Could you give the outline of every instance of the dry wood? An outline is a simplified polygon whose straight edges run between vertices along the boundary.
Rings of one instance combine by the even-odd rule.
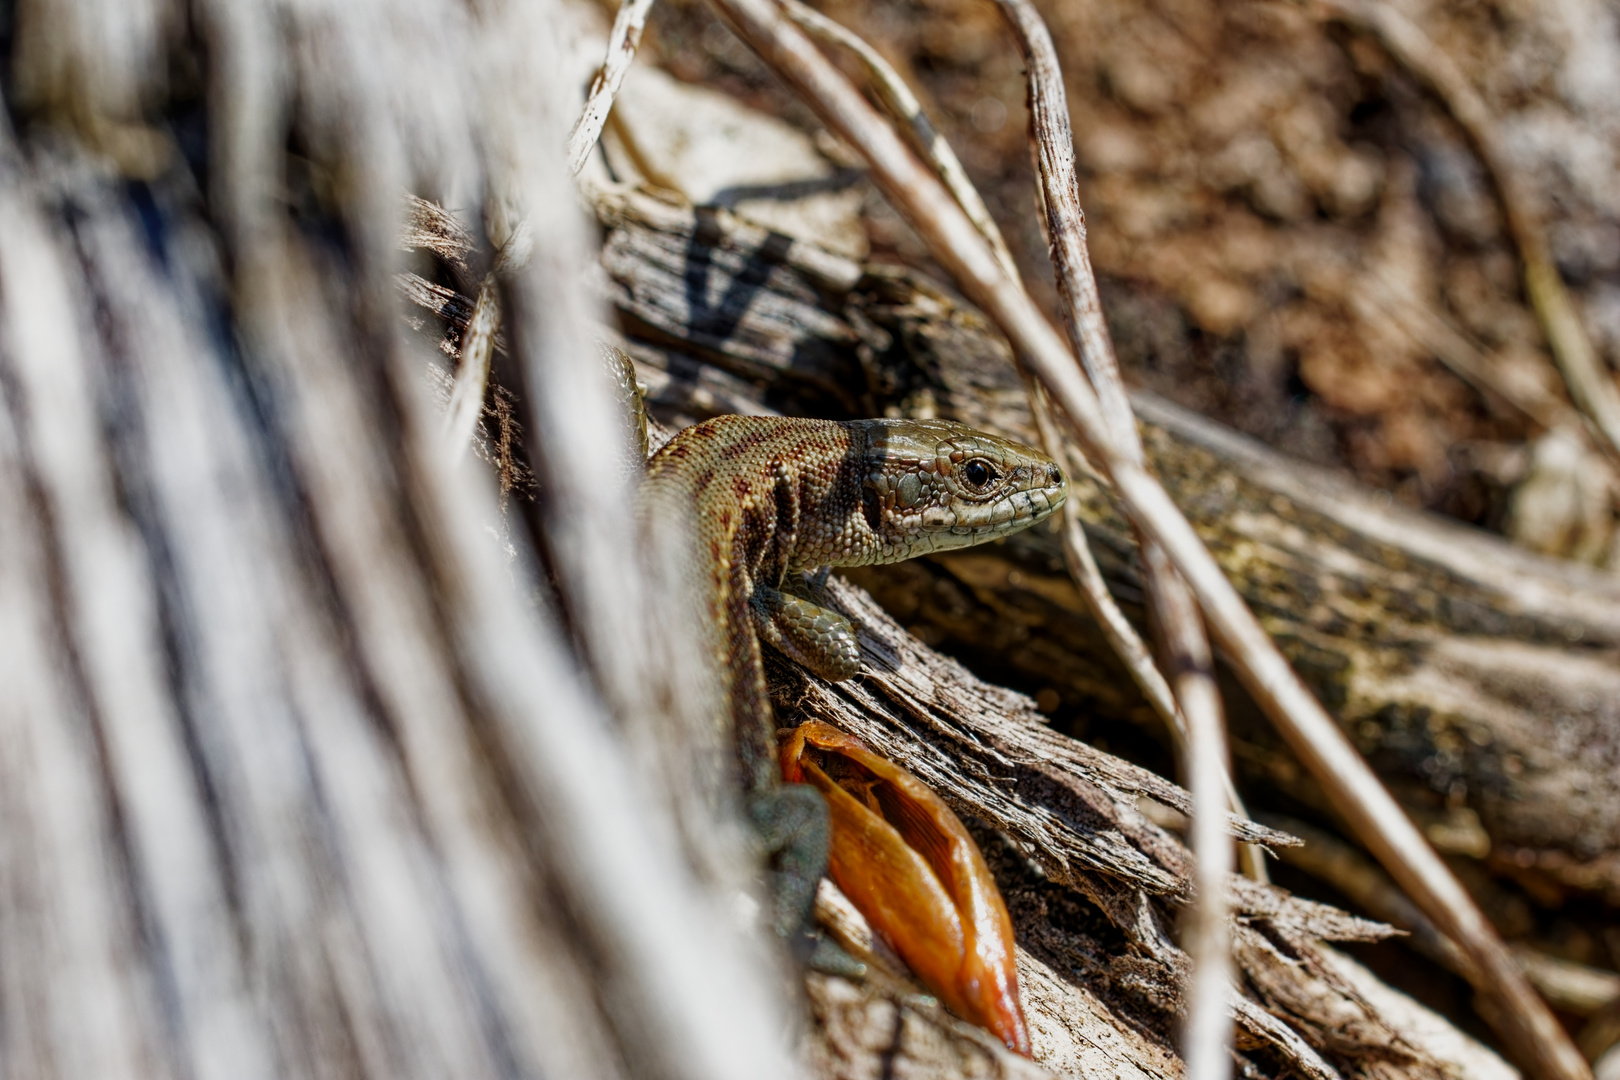
[[[600,137],[616,96],[638,47],[653,0],[622,0],[611,30],[604,62],[592,82],[584,108],[570,134],[567,145],[567,160],[570,173],[578,175]]]
[[[1065,998],[1101,994],[1107,1002],[1104,1024],[1121,1030],[1101,1038],[1033,1020],[1038,1059],[1059,1060],[1075,1056],[1074,1039],[1088,1039],[1122,1075],[1182,1075],[1171,1054],[1175,1018],[1184,1007],[1193,965],[1167,934],[1188,898],[1195,865],[1187,849],[1140,814],[1135,799],[1145,796],[1191,810],[1187,793],[1145,772],[1050,731],[1028,698],[982,683],[908,634],[859,590],[834,578],[825,597],[858,626],[868,675],[847,684],[826,684],[785,662],[772,662],[773,698],[787,723],[821,718],[857,735],[928,782],[964,817],[979,824],[1013,911],[1021,945],[1020,972],[1031,1017],[1062,1015]],[[1241,1055],[1255,1064],[1282,1060],[1303,1075],[1447,1075],[1449,1066],[1398,1037],[1383,1017],[1333,973],[1318,941],[1367,939],[1383,932],[1379,928],[1252,882],[1235,887],[1237,962],[1252,997],[1237,1003]],[[1240,820],[1232,819],[1238,836],[1276,843]],[[1065,891],[1073,889],[1095,906],[1089,919]],[[1353,1016],[1355,1021],[1331,1035],[1328,1016]],[[1152,1033],[1145,1045],[1129,1037],[1130,1030]],[[1267,938],[1286,943],[1287,960]],[[1125,951],[1108,940],[1122,934]]]
[[[941,180],[987,242],[1008,275],[1016,279],[1018,274],[1013,258],[998,227],[953,150],[923,110],[921,103],[892,66],[866,41],[845,27],[798,0],[782,0],[782,8],[799,26],[822,42],[849,50],[863,65],[880,101],[891,115],[902,124],[914,147],[933,167]]]
[[[859,36],[796,0],[784,0],[783,9],[804,29],[822,41],[850,49],[862,62],[880,101],[930,165],[991,248],[1008,277],[1018,281],[1019,275],[1003,237],[951,148],[926,115],[915,95],[882,56]],[[1060,75],[1048,40],[1039,51],[1039,62],[1029,63],[1030,93],[1041,131],[1032,133],[1041,183],[1036,196],[1048,213],[1042,226],[1060,231],[1064,253],[1054,253],[1062,268],[1072,267],[1077,254],[1084,263],[1083,226],[1074,189],[1073,151],[1040,154],[1040,145],[1067,145],[1068,129]],[[1170,687],[1135,628],[1126,619],[1103,582],[1078,512],[1072,505],[1065,508],[1062,536],[1066,563],[1119,658],[1184,748],[1187,741],[1187,723]],[[1047,393],[1025,372],[1025,383],[1041,446],[1074,469],[1084,468],[1078,448],[1065,439],[1052,418]],[[1009,15],[1020,36],[1028,60],[1030,32],[1046,36],[1038,15],[1024,8]],[[1242,847],[1245,872],[1255,880],[1266,881],[1264,854],[1257,846]],[[1074,310],[1073,297],[1097,292],[1094,284],[1075,283],[1073,273],[1064,273],[1066,310]],[[1118,371],[1102,325],[1100,341],[1107,354],[1097,362],[1101,374]],[[1208,651],[1200,627],[1185,627],[1191,651]],[[1219,776],[1233,811],[1243,812],[1229,774]],[[1096,341],[1097,318],[1086,322]],[[1177,593],[1185,586],[1172,584]]]
[[[1139,529],[1144,580],[1184,732],[1179,742],[1182,775],[1189,777],[1195,805],[1192,841],[1197,860],[1197,900],[1189,924],[1188,951],[1195,966],[1185,1029],[1184,1054],[1191,1080],[1223,1080],[1230,1075],[1228,984],[1230,973],[1226,879],[1231,865],[1231,846],[1216,823],[1225,807],[1240,808],[1230,776],[1225,724],[1207,633],[1196,601],[1161,544]],[[1125,460],[1140,466],[1145,456],[1102,310],[1099,290],[1087,248],[1066,98],[1059,62],[1049,31],[1029,0],[999,0],[1024,60],[1029,84],[1030,139],[1039,183],[1039,201],[1068,337],[1098,397],[1113,440]],[[1028,402],[1050,452],[1061,453],[1058,445],[1050,441],[1046,397],[1032,386]],[[1256,848],[1246,848],[1255,876],[1263,881],[1263,859]],[[1069,551],[1065,557],[1071,567],[1086,560],[1083,552]],[[1079,520],[1076,508],[1064,511],[1069,522]],[[1129,662],[1136,650],[1126,647],[1120,655]]]
[[[1620,585],[1597,571],[1531,554],[1494,537],[1399,506],[1325,470],[1289,461],[1248,439],[1150,395],[1135,395],[1149,460],[1293,660],[1415,811],[1455,796],[1477,811],[1503,859],[1520,859],[1576,889],[1620,895],[1620,674]],[[686,312],[685,282],[666,255],[697,242],[714,246],[697,257],[710,271],[709,290],[732,296],[730,317],[741,343],[785,326],[797,327],[774,351],[820,358],[813,381],[789,364],[761,371],[704,324],[683,341],[675,317],[660,323],[659,341],[678,341],[710,363],[683,367],[661,350],[634,347],[669,414],[701,419],[705,407],[756,411],[768,398],[815,411],[823,378],[874,387],[875,407],[946,416],[1028,440],[1037,436],[1006,342],[982,317],[913,274],[803,258],[803,246],[772,248],[751,225],[696,236],[697,217],[664,203],[620,192],[598,208],[609,229],[603,256],[626,331],[640,335],[653,319]],[[861,580],[940,640],[1003,657],[1010,675],[1059,690],[1067,706],[1128,719],[1141,706],[1063,570],[1057,540],[1038,532],[1003,545],[861,575]],[[1104,487],[1081,473],[1073,492],[1098,540],[1099,563],[1113,590],[1140,610],[1141,580],[1132,533]],[[1273,781],[1301,791],[1274,758]],[[753,287],[725,275],[745,271]]]
[[[1179,1075],[1171,1037],[1193,966],[1167,933],[1191,894],[1193,863],[1187,850],[1140,814],[1133,800],[1144,795],[1184,811],[1193,808],[1188,794],[1165,781],[1049,731],[1026,698],[981,683],[910,636],[857,591],[834,580],[828,597],[862,629],[868,678],[833,688],[776,657],[772,666],[773,692],[783,723],[829,718],[907,766],[946,796],[960,812],[1011,841],[1013,848],[987,834],[1007,888],[1029,892],[1020,938],[1046,944],[1020,961],[1031,1013],[1042,1019],[1040,1057],[1051,1064],[1109,1068],[1123,1075]],[[1336,975],[1316,938],[1378,934],[1374,927],[1254,886],[1239,891],[1240,908],[1251,927],[1257,919],[1288,941],[1289,954],[1315,956],[1303,981],[1296,960],[1280,965],[1274,948],[1248,930],[1237,932],[1246,984],[1261,989],[1238,1005],[1245,1059],[1271,1070],[1280,1062],[1308,1076],[1363,1075],[1375,1060],[1378,1075],[1451,1076],[1460,1060],[1417,1049]],[[919,1075],[1026,1075],[1026,1067],[919,1001],[920,990],[872,943],[870,931],[850,932],[851,912],[823,905],[823,915],[852,952],[880,970],[861,985],[815,975],[807,988],[816,1025],[808,1037],[808,1059],[821,1075],[854,1076],[898,1058]],[[1079,890],[1141,959],[1133,965],[1098,968],[1096,957],[1119,947],[1064,935],[1050,917],[1051,904],[1074,905],[1065,890]],[[1348,1009],[1364,1017],[1353,1039],[1326,1036],[1327,1019]],[[1231,826],[1243,839],[1280,844],[1290,841],[1233,818]],[[609,200],[623,227],[640,202],[634,197]],[[679,372],[663,384],[667,392],[681,377]],[[1027,858],[1041,869],[1030,879]]]
[[[1619,590],[1602,575],[1526,554],[1498,540],[1396,508],[1332,476],[1281,459],[1253,443],[1151,398],[1142,398],[1150,455],[1292,654],[1419,813],[1464,794],[1497,839],[1492,863],[1572,888],[1617,894],[1615,748]],[[861,578],[913,625],[1033,685],[1059,688],[1069,704],[1092,714],[1092,729],[1136,709],[1078,597],[1061,577],[1055,542],[1036,535],[1031,543],[960,555],[939,571],[916,564]],[[823,313],[851,305],[850,322],[884,327],[897,343],[888,354],[865,360],[867,377],[897,388],[896,401],[1029,437],[1032,424],[1004,344],[980,319],[907,277],[876,273],[840,302],[822,297]],[[1086,483],[1083,504],[1100,533],[1110,581],[1126,597],[1140,594],[1129,531],[1099,487]],[[1288,761],[1248,751],[1268,780],[1309,799],[1313,794]],[[1561,716],[1568,743],[1548,747],[1543,716]],[[747,384],[733,383],[728,408],[748,404]],[[794,401],[791,378],[777,378],[774,392]],[[691,417],[692,402],[674,393],[670,402]],[[859,356],[849,355],[850,378],[861,378]],[[639,242],[619,234],[620,257]],[[635,231],[623,215],[617,228]]]
[[[29,0],[7,113],[30,124],[0,147],[0,441],[0,770],[0,1070],[9,1076],[767,1077],[790,1075],[772,969],[737,933],[733,881],[724,814],[713,787],[715,732],[693,731],[678,628],[689,615],[634,553],[618,461],[626,442],[582,320],[587,239],[558,149],[578,104],[556,86],[548,4],[277,4],[239,0]],[[527,518],[503,522],[487,474],[448,462],[425,374],[439,359],[397,323],[399,191],[468,192],[481,221],[530,221],[542,257],[499,283],[508,333],[490,343],[517,390],[543,490]],[[1026,895],[1076,919],[1027,918],[1047,965],[1049,1017],[1088,1009],[1087,1034],[1173,1075],[1166,1032],[1184,962],[1167,939],[1187,856],[1135,824],[1129,797],[1090,834],[1050,831],[1047,847],[1063,856],[1110,857],[1124,876],[1075,869],[1109,905],[1102,916],[1036,880]],[[1240,961],[1256,985],[1240,1009],[1245,1054],[1278,1072],[1461,1076],[1464,1070],[1409,1043],[1381,1008],[1359,1005],[1316,940],[1371,928],[1238,882]],[[756,376],[819,371],[822,401],[879,400],[887,329],[843,306],[861,270],[763,235],[770,286],[800,290],[753,344]],[[722,265],[707,340],[723,351],[760,284],[733,289]],[[1094,756],[1087,765],[1127,797],[1135,784],[1184,804],[1173,786]],[[808,307],[840,344],[813,339],[810,364],[785,343]],[[205,108],[205,171],[169,138]],[[469,315],[486,266],[448,263]],[[695,404],[750,387],[715,376],[682,399]],[[842,380],[864,348],[874,379]],[[688,330],[666,310],[666,342]],[[1116,986],[1125,1003],[1084,989]]]
[[[1325,832],[1286,818],[1266,817],[1274,827],[1289,829],[1307,842],[1281,851],[1281,859],[1332,885],[1339,893],[1354,899],[1359,908],[1410,933],[1413,948],[1460,975],[1465,962],[1454,944],[1437,932],[1433,926],[1376,866],[1354,849]],[[1567,960],[1559,960],[1525,947],[1513,949],[1528,978],[1549,1003],[1564,1013],[1587,1018],[1620,1001],[1620,975]]]
[[[769,66],[793,88],[825,124],[866,158],[875,184],[910,223],[963,291],[986,311],[1013,344],[1021,364],[1028,366],[1061,408],[1072,434],[1106,473],[1143,538],[1161,546],[1194,593],[1208,623],[1249,693],[1286,739],[1335,806],[1380,861],[1468,954],[1475,988],[1497,1003],[1491,1014],[1518,1053],[1551,1076],[1582,1080],[1591,1073],[1568,1037],[1519,972],[1497,934],[1460,883],[1424,839],[1277,648],[1163,487],[1111,428],[1104,406],[1027,292],[1001,269],[992,251],[945,189],[841,74],[769,0],[712,0],[713,7]]]
[[[548,257],[509,287],[514,363],[545,382],[567,424],[530,412],[533,459],[591,482],[623,433],[608,394],[549,371],[571,361],[588,299],[574,292],[588,237],[558,152],[575,104],[556,102],[546,5],[302,5],[44,0],[24,6],[38,44],[23,67],[30,128],[0,135],[0,548],[4,835],[0,845],[0,1072],[17,1077],[788,1076],[773,971],[743,938],[702,863],[685,858],[661,775],[643,762],[633,723],[616,724],[580,661],[579,638],[600,670],[624,671],[637,642],[563,623],[538,583],[535,542],[522,530],[493,542],[498,502],[486,472],[449,467],[423,373],[433,360],[396,318],[400,190],[479,186],[492,173],[519,203],[545,208],[531,223]],[[568,535],[538,523],[551,548],[604,531],[627,545],[628,504],[572,500]],[[207,192],[167,131],[201,105],[207,109]],[[597,566],[569,565],[580,591],[643,575],[599,543]],[[140,162],[99,152],[118,133],[161,151]],[[639,670],[655,692],[671,689],[650,649]],[[679,723],[674,707],[627,720]]]

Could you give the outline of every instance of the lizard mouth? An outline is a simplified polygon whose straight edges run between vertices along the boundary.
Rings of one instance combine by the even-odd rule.
[[[919,508],[915,526],[926,536],[924,542],[929,550],[942,550],[980,543],[1016,532],[1045,520],[1062,507],[1067,497],[1066,482],[1058,468],[1045,462],[1028,462],[1014,467],[993,490],[962,495],[955,492],[934,504]]]

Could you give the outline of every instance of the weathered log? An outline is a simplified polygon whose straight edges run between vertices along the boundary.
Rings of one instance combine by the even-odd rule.
[[[1158,1061],[1173,1061],[1174,1018],[1182,1012],[1190,962],[1170,937],[1191,882],[1191,853],[1136,808],[1142,795],[1188,809],[1187,794],[1160,778],[1048,729],[1030,698],[983,683],[909,634],[856,587],[833,580],[824,598],[857,625],[867,675],[844,684],[826,684],[793,665],[771,658],[772,694],[786,723],[819,718],[857,736],[931,785],[963,816],[978,823],[1014,912],[1028,1010],[1033,1016],[1063,1014],[1054,1002],[1076,993],[1110,994],[1113,1025],[1157,1032]],[[1363,1005],[1322,955],[1322,940],[1377,940],[1387,930],[1266,886],[1249,884],[1236,890],[1236,958],[1248,996],[1236,1003],[1242,1053],[1264,1074],[1284,1066],[1306,1076],[1378,1075],[1367,1063],[1379,1059],[1392,1076],[1445,1076],[1448,1064],[1418,1049],[1396,1031],[1397,1021]],[[1036,1025],[1036,1049],[1042,1060],[1059,1058],[1069,1047],[1058,1029]],[[1235,819],[1235,835],[1264,842],[1294,842]],[[1129,1062],[1149,1075],[1160,1075],[1150,1059]]]
[[[1572,890],[1599,892],[1620,903],[1620,581],[1588,569],[1535,556],[1490,535],[1400,507],[1324,470],[1286,460],[1253,442],[1147,394],[1136,400],[1153,466],[1295,664],[1415,814],[1467,807],[1479,815],[1492,859]],[[832,380],[872,408],[919,415],[945,415],[1028,439],[1031,425],[1005,342],[981,316],[911,272],[845,263],[717,212],[704,216],[622,191],[597,198],[622,327],[634,337],[659,314],[659,342],[675,342],[733,376],[726,406],[780,404],[837,415],[823,388]],[[998,546],[856,575],[926,638],[1032,687],[1049,687],[1068,710],[1105,718],[1146,713],[1064,574],[1055,539],[1034,531]],[[774,355],[817,357],[813,379],[787,363],[740,362],[727,339],[679,331],[698,294],[706,296],[725,296],[726,321],[742,334],[788,325],[792,336]],[[1128,608],[1140,588],[1130,534],[1102,487],[1077,476],[1073,495],[1085,503],[1105,574]],[[1308,800],[1311,791],[1287,755],[1259,732],[1244,749],[1272,780]],[[656,387],[679,413],[700,412],[669,353],[640,349]],[[1452,850],[1483,855],[1475,837],[1452,838]],[[701,250],[702,256],[672,267],[667,252]]]
[[[1172,939],[1192,882],[1188,850],[1138,809],[1142,797],[1182,812],[1191,809],[1186,792],[1160,777],[1050,730],[1028,697],[985,684],[905,631],[857,588],[834,579],[824,600],[845,612],[860,631],[867,676],[832,686],[771,653],[768,662],[780,722],[827,719],[904,765],[939,792],[978,829],[1017,913],[1027,1011],[1035,1018],[1038,1058],[1063,1071],[1100,1067],[1124,1076],[1179,1076],[1175,1039],[1190,963]],[[1255,1075],[1441,1077],[1503,1066],[1477,1049],[1439,1050],[1403,1024],[1401,1010],[1370,1007],[1322,940],[1378,940],[1386,929],[1260,885],[1238,886],[1237,957],[1248,993],[1237,1004],[1241,1054]],[[806,1058],[821,1076],[863,1075],[899,1058],[917,1075],[1025,1075],[1030,1068],[919,999],[920,990],[865,930],[851,935],[846,927],[861,920],[823,897],[823,916],[843,944],[875,969],[860,984],[815,974],[806,985],[815,1024],[807,1035]],[[642,348],[643,358],[664,365],[648,371],[657,406],[691,406],[702,394],[677,355]],[[1233,834],[1251,842],[1285,845],[1292,839],[1233,817]],[[729,376],[728,394],[746,400],[758,387]],[[732,266],[747,263],[747,249],[723,253]]]

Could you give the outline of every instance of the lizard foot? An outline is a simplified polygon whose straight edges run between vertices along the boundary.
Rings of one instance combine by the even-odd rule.
[[[754,798],[749,808],[754,827],[764,847],[768,866],[767,911],[768,925],[780,937],[792,944],[805,935],[811,921],[817,887],[828,863],[832,821],[824,798],[813,788],[801,785],[785,785]]]
[[[769,916],[771,929],[786,942],[797,961],[823,973],[857,980],[865,977],[867,967],[812,925],[816,890],[827,866],[831,831],[830,815],[823,797],[811,787],[796,785],[780,788],[753,801],[750,813],[767,851],[769,868]]]
[[[866,977],[867,965],[858,960],[824,932],[816,931],[810,934],[813,944],[810,954],[804,962],[813,970],[829,975],[838,976],[854,981],[862,981]]]

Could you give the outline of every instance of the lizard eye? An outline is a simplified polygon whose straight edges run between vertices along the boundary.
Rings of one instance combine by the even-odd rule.
[[[993,465],[981,459],[975,459],[966,463],[961,470],[961,476],[972,488],[983,488],[999,478],[999,473]]]

